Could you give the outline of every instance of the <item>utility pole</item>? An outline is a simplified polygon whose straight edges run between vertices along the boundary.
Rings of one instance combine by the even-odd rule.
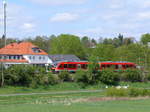
[[[6,0],[3,0],[4,10],[4,45],[5,47],[7,43],[6,42],[6,25],[7,27],[6,20],[7,17],[6,12],[7,14],[6,9],[7,5]]]
[[[6,45],[6,25],[7,27],[6,20],[7,17],[6,12],[7,14],[6,9],[7,5],[6,0],[3,0],[4,13],[3,11],[4,15],[4,32],[3,36],[4,42],[4,48]],[[3,62],[2,63],[2,68],[1,81],[1,86],[5,85],[4,84],[4,62]],[[2,60],[2,62],[4,58],[4,55]]]

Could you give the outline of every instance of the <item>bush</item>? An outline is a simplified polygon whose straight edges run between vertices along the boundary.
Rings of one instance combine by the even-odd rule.
[[[75,75],[74,78],[76,82],[80,82],[83,83],[88,84],[90,80],[87,74],[87,71],[79,70],[78,70]]]
[[[130,88],[129,95],[129,96],[133,97],[142,96],[150,96],[150,90],[146,89],[142,89],[134,88]]]
[[[60,72],[58,76],[62,82],[67,81],[72,81],[72,77],[70,75],[68,71],[63,71],[61,72]]]
[[[114,88],[110,88],[106,90],[106,94],[107,96],[111,96],[115,97],[113,96],[118,97],[129,97],[127,96],[131,97],[146,96],[150,96],[150,90],[146,89],[131,88],[127,89],[122,89],[124,88],[119,89],[112,87]]]
[[[150,80],[150,69],[146,74],[146,78],[149,82]]]
[[[130,69],[126,70],[123,74],[123,77],[124,81],[138,82],[141,82],[143,78],[142,76],[142,72],[140,70],[134,69]]]
[[[44,78],[44,74],[46,73],[44,68],[40,67],[37,67],[29,65],[14,65],[5,70],[5,83],[8,85],[26,86],[38,85],[43,84]]]
[[[54,75],[49,72],[50,73],[44,74],[37,74],[32,78],[32,82],[30,83],[29,87],[36,88],[40,85],[44,86],[53,85],[57,84],[59,81],[59,77],[58,79],[57,75]]]
[[[139,89],[131,88],[129,92],[129,96],[134,97],[136,97],[142,95],[141,92],[142,94],[142,89]]]
[[[114,72],[114,70],[110,69],[106,69],[102,71],[101,70],[100,81],[103,82],[105,84],[110,85],[114,85],[118,84],[119,80],[119,77],[118,72]]]
[[[16,66],[12,66],[5,71],[5,80],[6,84],[11,85],[27,86],[29,86],[30,82],[31,84],[32,78],[32,74],[28,73],[30,71],[28,71],[30,66],[20,65],[14,65]]]
[[[107,96],[118,97],[124,97],[128,96],[128,90],[124,89],[117,89],[113,87],[111,88],[110,88],[106,90],[106,94]]]
[[[59,83],[59,77],[58,76],[51,73],[48,73],[48,80],[47,84],[54,85]]]

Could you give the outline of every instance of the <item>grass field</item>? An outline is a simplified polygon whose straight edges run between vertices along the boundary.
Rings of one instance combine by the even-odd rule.
[[[105,92],[98,92],[90,93],[86,92],[88,93],[68,93],[60,94],[42,95],[38,95],[18,96],[0,96],[0,112],[150,112],[150,98],[146,98],[145,100],[117,100],[114,101],[110,100],[105,101],[107,100],[101,101],[103,100],[96,100],[94,99],[104,98],[105,96]],[[0,94],[22,93],[41,92],[51,92],[75,90],[80,90],[84,88],[82,88],[78,85],[74,83],[64,83],[64,84],[46,87],[40,87],[35,89],[22,87],[5,87],[0,89]],[[132,87],[145,88],[149,88],[150,83],[131,83],[130,86]],[[94,86],[89,86],[85,88],[84,89],[86,90],[102,89],[106,86],[104,85],[98,85]],[[130,83],[128,83],[121,83],[121,85],[126,85]]]
[[[7,94],[22,93],[32,93],[45,92],[49,92],[64,91],[79,90],[97,90],[104,89],[106,85],[102,84],[100,84],[92,86],[87,86],[84,88],[78,84],[76,83],[63,83],[59,84],[51,86],[41,86],[37,88],[20,87],[16,86],[17,87],[7,86],[6,86],[2,88],[0,88],[0,94]],[[120,85],[129,85],[130,87],[139,88],[149,88],[150,90],[150,82],[144,83],[133,83],[125,82],[121,82]]]
[[[20,87],[16,86],[17,87],[11,86],[6,86],[2,88],[0,88],[0,94],[7,94],[22,93],[31,93],[46,92],[52,92],[61,91],[65,91],[80,90],[95,90],[105,88],[105,85],[104,84],[100,84],[93,86],[87,86],[84,88],[78,84],[76,83],[62,83],[60,84],[59,84],[51,86],[52,85],[46,86],[41,86],[37,88]]]
[[[36,102],[32,104],[28,103],[24,104],[0,104],[0,112],[149,112],[150,110],[150,105],[149,107],[150,102],[150,98],[149,100],[145,100],[127,101],[108,101],[90,102],[79,102],[69,103],[64,100],[64,102],[54,102],[53,100],[53,103]]]
[[[126,101],[120,100],[113,101],[109,100],[107,101],[91,100],[94,99],[102,98],[105,96],[103,92],[97,92],[95,93],[81,93],[69,94],[45,95],[41,95],[21,96],[14,96],[4,97],[0,97],[0,112],[149,112],[150,110],[150,105],[149,107],[150,101],[150,99],[149,98],[145,100],[124,100]]]

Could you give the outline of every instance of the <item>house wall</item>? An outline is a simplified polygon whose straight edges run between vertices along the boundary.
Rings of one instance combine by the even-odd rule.
[[[49,57],[46,55],[23,55],[23,56],[27,61],[28,59],[29,64],[51,64],[52,62],[51,58],[50,60]]]

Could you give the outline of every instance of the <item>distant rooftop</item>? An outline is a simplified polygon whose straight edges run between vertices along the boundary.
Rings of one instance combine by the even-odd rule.
[[[64,61],[80,61],[80,60],[77,56],[73,55],[49,55],[49,57],[53,62]]]
[[[12,43],[7,45],[4,47],[0,49],[0,54],[5,54],[8,55],[6,54],[11,55],[49,55],[47,53],[31,43],[32,42],[18,42],[20,43],[15,42],[17,43]]]

